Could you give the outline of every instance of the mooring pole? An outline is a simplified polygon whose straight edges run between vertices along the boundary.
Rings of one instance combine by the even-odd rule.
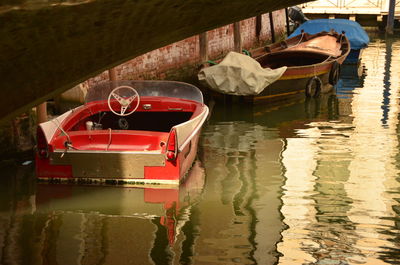
[[[243,52],[242,51],[242,41],[241,36],[240,21],[234,23],[234,50],[239,53]]]
[[[290,34],[290,28],[289,13],[288,8],[285,8],[285,12],[286,24],[287,36],[291,35]]]
[[[37,124],[39,124],[47,121],[47,102],[45,101],[36,107],[37,120]]]
[[[394,22],[395,10],[396,0],[390,0],[389,4],[389,8],[387,20],[386,33],[390,35],[393,35]]]
[[[257,41],[260,42],[260,39],[262,27],[262,15],[257,15],[256,18],[255,28]]]
[[[269,12],[270,25],[271,37],[271,42],[274,43],[275,43],[275,31],[274,24],[273,13],[271,12]]]
[[[109,78],[110,81],[116,81],[117,79],[117,75],[116,68],[112,68],[108,70]]]
[[[207,62],[208,60],[208,36],[207,32],[206,32],[199,34],[199,46],[200,60],[202,64]]]

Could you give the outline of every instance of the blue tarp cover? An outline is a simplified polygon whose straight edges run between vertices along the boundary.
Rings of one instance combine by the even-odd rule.
[[[309,20],[299,26],[289,37],[290,38],[300,34],[302,30],[310,34],[314,34],[323,31],[329,31],[332,29],[339,33],[345,30],[345,34],[350,41],[351,49],[357,50],[364,48],[368,45],[369,41],[368,35],[362,27],[357,22],[345,19],[316,19],[314,20]]]

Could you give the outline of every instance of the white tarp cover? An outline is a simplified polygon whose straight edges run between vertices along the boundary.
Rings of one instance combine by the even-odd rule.
[[[226,94],[237,95],[256,95],[262,92],[266,87],[280,78],[286,70],[287,66],[275,69],[264,68],[254,59],[246,55],[234,52],[229,52],[226,57],[222,60],[220,64],[205,68],[200,71],[198,75],[199,80],[215,91]]]

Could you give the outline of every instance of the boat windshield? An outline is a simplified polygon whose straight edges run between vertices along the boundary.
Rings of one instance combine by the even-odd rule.
[[[165,81],[145,80],[141,81],[133,80],[121,80],[119,81],[106,81],[99,84],[93,87],[89,88],[88,92],[85,99],[85,103],[89,103],[94,101],[98,101],[107,100],[112,90],[120,86],[129,86],[135,89],[141,97],[146,96],[164,97],[168,97],[191,100],[203,103],[203,97],[201,91],[196,87],[190,84],[174,81]]]

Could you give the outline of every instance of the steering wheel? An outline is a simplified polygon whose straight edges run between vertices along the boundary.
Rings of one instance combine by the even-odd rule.
[[[140,98],[138,93],[133,87],[127,86],[121,86],[117,87],[111,91],[108,97],[108,106],[111,111],[115,114],[119,116],[127,116],[133,113],[138,107],[140,102]],[[111,106],[111,102],[112,98],[115,98],[118,102],[120,104],[121,108],[119,112],[115,111]],[[130,104],[135,101],[135,102],[132,109],[129,113],[125,111],[130,107]]]

